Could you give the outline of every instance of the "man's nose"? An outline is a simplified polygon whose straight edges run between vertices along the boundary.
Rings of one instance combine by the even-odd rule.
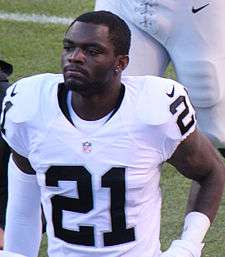
[[[76,47],[72,53],[71,53],[69,57],[69,61],[74,62],[79,62],[84,63],[86,59],[86,57],[84,51],[80,48]]]

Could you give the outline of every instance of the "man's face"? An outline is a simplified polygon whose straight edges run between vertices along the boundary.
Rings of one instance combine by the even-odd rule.
[[[97,25],[89,23],[79,22],[75,22],[65,35],[64,42],[63,41],[64,47],[62,54],[62,66],[65,83],[70,89],[86,96],[92,95],[101,92],[108,85],[112,82],[113,76],[115,76],[114,70],[116,58],[112,43],[110,42],[108,28],[103,25]]]

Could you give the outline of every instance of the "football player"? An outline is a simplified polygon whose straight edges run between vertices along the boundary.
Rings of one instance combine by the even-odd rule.
[[[200,133],[196,127],[195,113],[185,89],[182,85],[172,80],[151,76],[121,76],[129,61],[130,31],[126,23],[116,15],[105,11],[86,13],[76,18],[66,31],[63,42],[63,49],[61,58],[63,74],[42,74],[22,79],[14,84],[8,91],[4,101],[4,111],[1,124],[3,136],[12,149],[13,155],[9,162],[9,194],[5,241],[5,250],[16,252],[31,257],[37,257],[40,243],[41,228],[40,215],[40,202],[42,202],[47,222],[48,252],[49,257],[140,257],[200,257],[203,246],[203,239],[216,214],[223,193],[225,178],[225,168],[221,158],[207,138]],[[159,240],[161,197],[159,182],[161,166],[166,161],[174,165],[181,174],[198,182],[201,188],[191,210],[185,218],[183,231],[180,238],[173,241],[166,253],[161,253]]]
[[[199,128],[214,144],[225,158],[225,59],[225,17],[224,13],[225,5],[225,1],[219,0],[210,1],[206,0],[196,1],[184,0],[180,1],[150,0],[96,0],[95,10],[108,10],[118,15],[124,19],[130,27],[132,34],[130,57],[131,60],[125,72],[128,75],[155,75],[162,76],[170,61],[171,61],[175,69],[177,80],[187,88],[192,102],[195,108]]]
[[[7,169],[10,151],[10,149],[6,143],[2,138],[0,135],[0,189],[0,249],[4,248],[3,247],[4,228],[5,226],[5,218],[8,193],[7,182]],[[2,102],[5,95],[7,89],[10,85],[8,79],[8,75],[9,77],[12,73],[13,69],[12,65],[2,60],[0,60],[0,114],[1,112]]]

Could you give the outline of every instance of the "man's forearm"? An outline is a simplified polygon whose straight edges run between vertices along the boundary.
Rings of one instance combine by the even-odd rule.
[[[4,250],[10,251],[22,254],[26,256],[33,257],[37,257],[39,249],[41,236],[41,218],[40,199],[40,195],[39,188],[36,181],[36,177],[33,175],[29,175],[22,172],[18,168],[11,158],[9,164],[9,194],[6,221]]]
[[[188,201],[187,211],[189,212],[192,211],[196,211],[201,212],[208,216],[208,217],[212,223],[213,222],[220,204],[221,198],[223,194],[225,179],[224,172],[220,171],[220,167],[218,167],[217,171],[212,172],[207,176],[203,179],[197,182],[193,182]],[[221,170],[224,170],[223,166],[221,166]]]
[[[194,181],[192,181],[192,182],[188,198],[186,209],[186,213],[188,213],[194,210],[194,206],[195,206],[196,199],[200,189],[200,186],[198,182]]]

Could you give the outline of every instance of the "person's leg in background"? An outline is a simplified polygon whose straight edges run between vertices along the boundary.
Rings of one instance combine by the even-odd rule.
[[[199,128],[212,142],[225,158],[225,29],[224,31],[225,18],[224,14],[225,2],[217,0],[213,1],[206,5],[198,3],[200,1],[186,1],[186,3],[180,2],[179,12],[177,12],[176,18],[173,22],[173,30],[166,46],[176,71],[177,80],[186,86],[195,109]],[[200,188],[199,183],[193,182],[191,190],[188,199],[187,212],[192,211],[196,198],[196,196]],[[191,9],[196,8],[205,6],[196,12]],[[177,24],[177,19],[180,20],[180,25]]]
[[[120,1],[116,0],[112,1],[104,0],[97,0],[95,6],[95,10],[105,10],[110,11],[116,14],[126,21],[131,31],[131,46],[129,54],[130,58],[130,62],[122,75],[148,75],[163,76],[164,73],[169,63],[170,59],[166,49],[155,39],[148,33],[143,30],[139,27],[135,25],[134,21],[127,17],[124,10],[127,5],[124,8],[125,3],[121,3]],[[130,11],[132,12],[132,0],[128,6],[131,7]]]
[[[158,42],[152,37],[145,32],[141,30],[131,23],[127,22],[131,30],[132,36],[131,44],[131,48],[129,56],[130,56],[130,61],[125,71],[124,70],[124,75],[148,75],[163,76],[168,65],[170,60],[167,52],[165,48]]]
[[[174,26],[173,35],[167,46],[167,48],[176,71],[177,80],[187,87],[190,97],[195,108],[200,130],[210,139],[217,148],[225,148],[225,32],[224,28],[225,20],[224,11],[225,5],[225,1],[213,1],[203,9],[196,13],[191,12],[192,4],[187,5],[181,13],[186,13],[180,17],[182,23],[178,27],[173,20]],[[179,12],[176,17],[179,19]],[[199,6],[197,4],[193,6]]]

